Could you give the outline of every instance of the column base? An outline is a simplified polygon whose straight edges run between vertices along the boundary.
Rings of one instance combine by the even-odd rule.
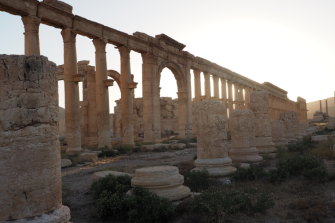
[[[258,153],[259,151],[255,148],[257,147],[252,147],[248,148],[234,148],[229,151],[229,155],[231,159],[232,159],[234,163],[256,163],[262,161],[263,159]]]
[[[70,209],[66,206],[61,206],[60,208],[50,213],[39,216],[32,218],[28,218],[11,221],[5,221],[2,223],[69,223],[71,217],[70,214]]]
[[[81,153],[82,152],[82,148],[81,147],[78,147],[74,148],[67,148],[66,150],[66,154],[71,155],[76,155]]]
[[[259,153],[271,153],[276,152],[277,149],[276,149],[274,144],[272,140],[272,137],[256,137],[255,141],[255,145]]]
[[[196,171],[207,170],[210,176],[215,177],[227,176],[235,172],[236,172],[236,168],[232,166],[232,160],[228,157],[224,158],[204,159],[197,159],[194,164],[195,164],[196,168],[192,169],[192,171]]]

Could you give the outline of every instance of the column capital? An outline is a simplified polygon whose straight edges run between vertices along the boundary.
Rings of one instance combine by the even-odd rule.
[[[24,25],[25,32],[29,32],[38,33],[39,29],[39,26],[41,22],[41,19],[39,17],[35,16],[27,15],[29,16],[22,16],[22,21]]]
[[[128,56],[129,55],[131,50],[127,47],[125,46],[120,46],[118,47],[117,47],[120,53],[120,55],[121,57],[126,56]]]
[[[72,29],[70,28],[66,28],[62,30],[61,33],[61,34],[63,38],[63,42],[66,43],[72,43],[76,42],[76,37],[77,33]]]
[[[101,52],[106,53],[105,48],[106,50],[107,41],[106,39],[96,38],[97,39],[93,39],[92,41],[95,47],[96,51],[97,52]]]
[[[193,69],[193,73],[196,75],[200,75],[201,71],[198,69]]]

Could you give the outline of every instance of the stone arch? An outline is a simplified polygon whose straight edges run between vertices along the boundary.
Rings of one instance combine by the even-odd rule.
[[[175,78],[177,83],[178,105],[178,117],[177,115],[178,120],[177,129],[179,137],[183,138],[188,136],[187,135],[187,131],[188,127],[187,118],[188,96],[189,97],[188,91],[190,90],[187,85],[187,76],[186,69],[185,69],[180,65],[174,62],[168,61],[161,61],[158,65],[157,74],[158,86],[160,85],[161,73],[164,68],[168,68],[173,74]]]
[[[175,78],[176,79],[178,92],[182,91],[182,90],[185,86],[185,75],[183,71],[182,70],[181,66],[176,63],[168,61],[163,61],[159,64],[157,73],[158,77],[158,83],[160,83],[161,73],[164,68],[168,68],[173,74]]]

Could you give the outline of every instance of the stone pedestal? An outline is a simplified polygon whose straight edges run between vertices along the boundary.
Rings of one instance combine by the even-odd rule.
[[[184,176],[180,175],[177,167],[173,166],[157,166],[153,167],[149,167],[137,169],[136,168],[134,176],[131,181],[132,186],[137,186],[145,188],[161,197],[166,198],[171,201],[180,200],[189,196],[190,194],[190,188],[183,186],[184,180]]]
[[[61,184],[61,170],[60,147],[58,137],[58,98],[57,79],[55,73],[55,65],[43,57],[8,56],[0,55],[0,109],[0,208],[0,222],[23,222],[66,223],[70,218],[70,212],[68,208],[62,205]]]
[[[250,106],[255,115],[255,145],[259,152],[262,153],[269,153],[277,151],[272,140],[271,125],[269,113],[270,106],[269,105],[269,96],[267,92],[265,91],[255,91],[251,93],[250,98]]]
[[[210,101],[202,101],[195,104],[194,109],[195,121],[197,140],[197,159],[195,162],[195,170],[206,169],[211,176],[224,176],[233,173],[237,169],[231,166],[232,162],[228,155],[227,135],[226,126],[226,107],[219,101],[212,100]]]
[[[249,163],[258,162],[262,160],[262,156],[259,156],[258,151],[254,145],[255,141],[254,130],[254,115],[252,111],[248,110],[235,110],[232,114],[229,124],[231,133],[231,143],[232,141],[231,149],[229,152],[230,157],[232,158],[233,162],[240,163]]]

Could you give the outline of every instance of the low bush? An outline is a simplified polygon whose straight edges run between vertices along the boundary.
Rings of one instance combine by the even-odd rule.
[[[212,185],[213,181],[213,180],[210,179],[210,176],[207,170],[204,169],[204,170],[191,171],[185,174],[184,179],[184,184],[190,188],[192,192],[199,192],[203,191],[207,189]]]
[[[97,214],[100,218],[114,220],[120,220],[129,222],[144,223],[164,222],[174,215],[174,208],[171,202],[165,199],[161,198],[145,189],[141,188],[134,188],[130,193],[126,193],[131,189],[129,176],[120,176],[116,177],[109,175],[93,183],[91,187],[91,190],[96,201],[96,206]]]
[[[106,148],[102,148],[101,151],[98,156],[101,157],[113,157],[119,155],[119,152],[118,151]]]
[[[277,167],[277,170],[273,170],[269,172],[269,180],[272,182],[280,182],[284,180],[289,177],[298,176],[304,176],[305,179],[310,180],[317,180],[326,179],[327,175],[327,172],[323,163],[322,160],[317,157],[313,156],[309,154],[303,154],[301,155],[297,155],[293,157],[286,160],[280,160]]]
[[[136,187],[132,189],[132,194],[127,196],[124,202],[127,212],[127,221],[130,222],[143,223],[147,223],[166,222],[169,218],[173,217],[175,211],[174,207],[171,202],[166,199],[158,197],[157,195],[152,193],[142,188]]]
[[[131,177],[127,175],[118,176],[116,177],[112,175],[106,175],[108,176],[102,178],[97,181],[94,182],[91,186],[91,190],[95,199],[98,199],[104,191],[105,191],[112,194],[117,193],[121,193],[119,194],[126,193],[131,187]]]
[[[256,190],[245,190],[241,191],[235,190],[230,187],[226,188],[212,188],[204,192],[200,195],[196,197],[193,201],[191,205],[194,212],[200,212],[208,216],[207,222],[223,222],[226,216],[227,216],[239,213],[251,214],[256,213],[265,213],[267,209],[268,209],[274,206],[274,202],[269,194],[260,193]]]
[[[237,170],[233,176],[234,181],[235,180],[242,181],[252,181],[257,180],[264,179],[267,177],[267,173],[265,172],[263,167],[259,166],[251,165],[250,168],[240,168]]]
[[[303,153],[308,150],[314,147],[315,145],[315,143],[311,141],[311,136],[305,136],[303,139],[295,143],[288,144],[288,151],[292,152],[296,152]]]

